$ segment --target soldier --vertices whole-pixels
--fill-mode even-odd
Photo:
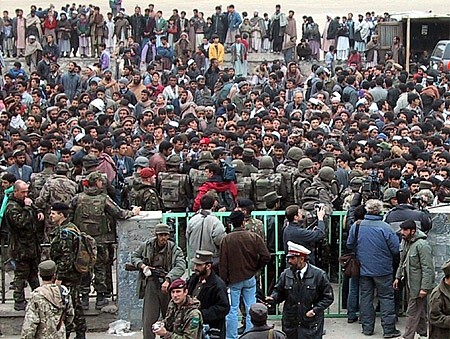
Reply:
[[[308,158],[304,158],[299,160],[298,165],[299,176],[294,183],[293,187],[294,189],[294,196],[295,204],[299,204],[302,202],[303,196],[305,189],[311,186],[313,177],[313,170],[314,164],[312,160]]]
[[[134,185],[139,185],[141,182],[140,171],[144,168],[148,167],[149,161],[146,157],[140,156],[136,158],[133,166],[134,170],[133,174],[130,176],[125,178],[124,187],[122,190],[122,194],[121,201],[122,199],[123,208],[130,208],[129,201],[129,194]]]
[[[66,176],[70,169],[68,164],[60,161],[55,168],[55,176],[46,182],[43,186],[36,200],[36,206],[42,211],[44,211],[45,219],[45,234],[47,242],[52,240],[52,232],[56,226],[49,217],[51,208],[54,203],[59,202],[69,205],[77,192],[77,184]]]
[[[274,173],[274,164],[272,158],[269,156],[263,156],[260,161],[258,173],[251,173],[251,176],[253,184],[253,201],[255,202],[257,210],[265,210],[265,206],[264,195],[270,192],[275,191],[284,198],[286,197],[286,185],[284,185],[282,177],[280,173]]]
[[[66,339],[66,330],[65,325],[70,324],[73,319],[74,312],[67,288],[65,286],[55,284],[56,263],[51,260],[46,260],[39,264],[39,274],[42,279],[42,285],[32,292],[30,302],[26,309],[25,318],[22,327],[21,339]]]
[[[255,153],[253,149],[251,148],[244,148],[242,155],[243,155],[242,160],[244,162],[245,166],[245,170],[243,173],[244,176],[251,176],[252,173],[258,173],[258,168],[254,164],[259,162],[255,159]]]
[[[107,195],[102,191],[107,183],[106,179],[100,172],[93,172],[83,180],[84,192],[78,194],[72,201],[72,208],[74,212],[74,222],[82,232],[85,232],[94,238],[97,243],[97,260],[94,269],[95,280],[94,281],[94,287],[97,293],[96,304],[96,308],[100,309],[109,303],[105,296],[108,291],[108,287],[106,282],[107,266],[110,266],[108,245],[111,241],[115,241],[113,232],[108,221],[108,215],[115,219],[126,219],[139,214],[140,208],[135,206],[132,211],[122,209]],[[91,278],[88,274],[83,277],[82,288],[82,303],[84,308],[89,307],[89,295]]]
[[[239,339],[264,339],[268,338],[279,339],[287,339],[286,335],[282,332],[274,329],[273,326],[269,326],[267,323],[268,314],[268,310],[267,306],[261,303],[255,303],[250,306],[249,312],[253,326],[251,330],[239,337]]]
[[[70,333],[75,331],[76,335],[75,339],[86,339],[86,322],[80,298],[81,282],[82,274],[78,272],[75,266],[80,239],[80,230],[72,223],[68,219],[70,207],[66,204],[61,202],[53,203],[51,207],[50,217],[53,223],[58,226],[58,232],[53,239],[51,244],[50,255],[57,265],[56,276],[56,284],[62,284],[70,289],[70,295],[74,309],[74,322],[66,327],[66,331],[67,337],[70,337]]]
[[[34,200],[38,197],[42,188],[47,181],[53,177],[54,177],[55,173],[54,169],[58,162],[56,155],[51,153],[47,153],[42,157],[43,170],[38,173],[32,173],[30,181],[30,195]]]
[[[243,161],[239,159],[232,160],[232,165],[234,166],[236,175],[236,183],[238,190],[238,199],[246,198],[247,199],[251,198],[253,195],[252,189],[253,191],[252,181],[250,177],[250,172],[248,176],[244,176],[244,172],[247,172]]]
[[[384,191],[383,196],[383,209],[384,213],[388,212],[396,206],[398,205],[396,194],[398,190],[399,189],[393,188],[388,188]]]
[[[128,206],[136,206],[140,207],[143,211],[156,211],[160,210],[163,211],[165,210],[163,202],[155,186],[156,180],[155,171],[151,168],[148,167],[140,170],[140,182],[135,182],[130,192],[128,197],[129,201]]]
[[[334,302],[333,289],[324,271],[308,263],[309,250],[300,245],[290,242],[289,241],[288,260],[290,267],[284,270],[279,278],[274,290],[270,296],[266,297],[266,301],[278,303],[285,301],[283,309],[282,327],[288,338],[321,339],[323,335],[324,319],[324,311]]]
[[[310,188],[317,189],[318,193],[318,201],[319,201],[327,206],[326,211],[329,215],[333,210],[333,204],[337,198],[337,194],[333,191],[333,187],[335,187],[336,179],[335,173],[332,167],[325,166],[320,169],[318,174],[313,178],[313,182]]]
[[[276,172],[281,174],[286,185],[286,198],[284,202],[284,206],[288,206],[294,203],[294,184],[296,180],[299,176],[298,163],[303,155],[303,151],[298,147],[295,146],[290,148],[286,155],[286,158],[284,162],[278,165]]]
[[[186,213],[192,205],[192,190],[188,174],[179,174],[182,161],[181,156],[174,154],[167,157],[166,164],[167,171],[158,173],[158,185],[165,208],[169,211]],[[186,252],[186,218],[178,219],[178,245]]]
[[[258,219],[252,217],[251,213],[253,212],[255,206],[252,200],[248,199],[238,199],[237,204],[237,209],[243,212],[245,216],[244,221],[244,228],[259,235],[264,241],[266,238],[262,221]]]
[[[152,324],[159,319],[160,313],[166,315],[169,299],[167,292],[171,282],[175,281],[184,274],[186,266],[186,262],[181,249],[173,241],[169,240],[170,228],[164,224],[158,224],[155,228],[155,236],[143,242],[136,251],[132,253],[131,257],[132,263],[140,270],[137,285],[139,299],[144,299],[143,310],[143,339],[154,339],[155,336],[151,329]]]
[[[14,185],[14,192],[10,197],[6,208],[5,219],[7,227],[10,233],[9,242],[9,250],[10,258],[15,261],[16,267],[13,284],[14,290],[13,294],[14,302],[14,308],[16,311],[25,310],[26,306],[25,295],[24,291],[27,281],[33,290],[39,287],[38,270],[37,270],[40,259],[40,246],[36,229],[36,221],[42,221],[44,217],[43,213],[38,213],[32,201],[28,196],[28,191],[29,185],[21,180],[17,180]]]
[[[355,194],[359,191],[364,180],[363,175],[363,173],[358,171],[351,171],[349,175],[349,187],[346,188],[342,193],[343,204],[343,208],[342,209],[347,211],[350,207]]]
[[[199,160],[198,161],[199,165],[199,169],[191,168],[189,172],[189,177],[193,187],[193,197],[197,196],[200,186],[207,181],[208,177],[205,172],[206,166],[211,163],[214,163],[214,159],[210,151],[202,151],[199,156]]]
[[[162,337],[163,338],[178,338],[201,339],[202,335],[203,322],[202,315],[200,311],[200,302],[194,297],[189,296],[186,282],[182,279],[177,279],[171,283],[169,290],[171,298],[166,316],[161,327],[155,327],[154,334]]]

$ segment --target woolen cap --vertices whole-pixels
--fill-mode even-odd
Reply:
[[[57,269],[56,263],[52,260],[45,260],[38,265],[39,274],[42,276],[47,277],[53,276],[56,272],[56,267]]]
[[[166,224],[160,223],[155,226],[155,234],[170,234],[170,229],[168,225]]]

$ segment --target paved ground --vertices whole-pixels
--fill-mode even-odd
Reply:
[[[352,339],[358,339],[369,338],[361,334],[361,329],[360,325],[356,323],[348,325],[345,318],[340,318],[338,319],[326,319],[325,324],[326,334],[323,339],[341,339],[345,338]],[[90,339],[113,338],[118,336],[111,335],[107,335],[106,333],[88,333],[86,338]],[[375,330],[375,334],[370,338],[382,338],[382,332],[380,324],[380,320],[378,317],[377,322]],[[398,324],[398,328],[403,332],[404,328],[405,319],[401,317]],[[129,336],[127,337],[132,339],[142,338],[142,334],[139,332]],[[17,339],[21,336],[4,336],[4,338],[13,339]],[[281,326],[278,321],[276,324],[276,328],[280,328]]]

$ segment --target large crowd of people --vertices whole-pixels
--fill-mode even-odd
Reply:
[[[13,18],[5,10],[0,21],[0,164],[2,171],[1,242],[9,247],[6,268],[14,269],[14,309],[28,311],[24,327],[27,339],[48,333],[36,326],[40,304],[48,313],[48,327],[60,333],[76,332],[78,339],[85,338],[86,326],[82,310],[88,309],[92,280],[96,295],[95,307],[102,310],[113,292],[111,267],[115,257],[116,220],[129,218],[143,211],[197,212],[192,218],[179,218],[176,243],[169,238],[175,224],[158,224],[155,235],[132,253],[132,265],[139,273],[139,294],[143,299],[144,338],[179,336],[200,338],[203,323],[219,333],[219,338],[237,338],[240,295],[244,300],[246,336],[252,327],[267,333],[267,308],[255,306],[261,271],[267,264],[267,295],[257,297],[269,304],[284,302],[283,329],[288,338],[322,338],[325,309],[335,300],[325,270],[336,273],[339,253],[335,241],[340,233],[331,212],[348,210],[343,241],[356,252],[361,265],[360,277],[350,277],[347,304],[349,324],[360,319],[364,334],[374,334],[375,311],[370,306],[377,288],[382,315],[383,337],[388,338],[400,336],[394,321],[403,304],[400,289],[405,288],[409,296],[406,338],[427,334],[425,298],[431,293],[430,338],[442,338],[449,333],[447,317],[450,302],[440,303],[436,298],[448,298],[449,268],[444,266],[445,278],[432,294],[434,270],[425,234],[433,227],[425,209],[450,203],[450,74],[432,67],[424,56],[408,71],[401,37],[394,37],[391,49],[382,55],[377,35],[377,22],[390,20],[389,15],[362,14],[328,19],[322,32],[311,16],[304,16],[301,29],[297,29],[294,10],[286,14],[279,4],[272,15],[255,11],[251,17],[229,4],[225,12],[220,5],[209,18],[195,9],[191,18],[175,9],[168,19],[152,5],[128,15],[119,1],[110,1],[111,11],[104,16],[96,6],[66,6],[60,10],[32,7],[28,15],[18,8]],[[49,259],[39,271],[45,285],[56,283],[70,288],[70,303],[64,298],[55,301],[55,310],[45,304],[45,295],[59,290],[39,287],[38,268],[41,259]],[[248,53],[271,52],[274,59],[249,70]],[[289,266],[279,278],[275,276],[275,253],[285,252]],[[251,215],[254,210],[285,210],[285,217],[269,216],[264,223]],[[72,60],[62,70],[57,60],[73,56],[93,57],[78,64]],[[180,279],[192,258],[194,277],[188,283]],[[53,317],[72,312],[73,322],[65,327]],[[216,211],[232,212],[227,224],[214,216]],[[27,303],[24,292],[27,284],[33,289],[33,303]],[[310,74],[303,74],[301,64],[311,62]],[[18,58],[7,70],[4,57]],[[401,247],[411,255],[398,254]]]

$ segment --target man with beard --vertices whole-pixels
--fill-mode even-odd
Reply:
[[[154,339],[155,335],[151,329],[152,325],[159,319],[160,313],[166,315],[169,301],[168,290],[170,283],[176,281],[184,274],[186,263],[182,250],[171,240],[169,240],[170,228],[165,224],[158,224],[155,228],[156,237],[151,238],[142,243],[139,247],[131,256],[132,262],[140,271],[138,279],[138,290],[139,298],[144,299],[143,312],[143,339]]]
[[[271,295],[265,299],[269,302],[280,303],[285,301],[283,309],[282,327],[288,338],[299,338],[318,339],[322,338],[324,323],[324,311],[334,302],[333,290],[326,274],[324,271],[308,263],[308,256],[311,252],[303,246],[296,244],[292,242],[288,242],[288,254],[287,256],[290,267],[283,271]]]
[[[139,72],[140,71],[136,71],[133,76],[133,79],[132,83],[129,84],[128,87],[133,93],[138,101],[141,101],[141,92],[146,89],[146,86],[142,84],[142,78]]]
[[[201,310],[204,325],[209,325],[210,329],[218,330],[220,339],[225,339],[225,318],[228,313],[230,307],[228,298],[226,285],[223,281],[212,269],[213,253],[209,251],[197,250],[194,257],[191,261],[194,265],[194,273],[188,281],[188,295],[195,297],[201,302]]]
[[[21,150],[16,150],[13,152],[13,156],[15,160],[15,164],[8,167],[7,170],[8,173],[15,175],[16,179],[18,179],[22,180],[27,183],[30,182],[31,175],[33,171],[31,167],[25,164],[26,158],[25,153]]]
[[[75,62],[69,62],[68,67],[68,71],[62,75],[61,79],[61,83],[64,89],[64,92],[67,96],[70,103],[74,98],[75,96],[79,96],[81,94],[82,84],[80,76],[75,72],[75,67],[77,66]]]
[[[426,234],[417,229],[416,221],[409,219],[400,224],[400,231],[402,238],[400,260],[400,264],[396,274],[396,279],[393,284],[396,290],[400,281],[403,280],[408,293],[407,321],[403,338],[408,339],[414,339],[416,331],[421,336],[427,337],[427,321],[426,310],[427,296],[432,290],[434,286],[434,267],[431,247],[428,242]]]
[[[264,19],[261,17],[259,17],[259,13],[255,9],[254,13],[254,17],[250,19],[250,24],[252,28],[251,39],[251,47],[250,45],[251,50],[255,52],[259,52],[261,50],[261,46],[263,38],[266,34],[265,24],[264,23]]]

